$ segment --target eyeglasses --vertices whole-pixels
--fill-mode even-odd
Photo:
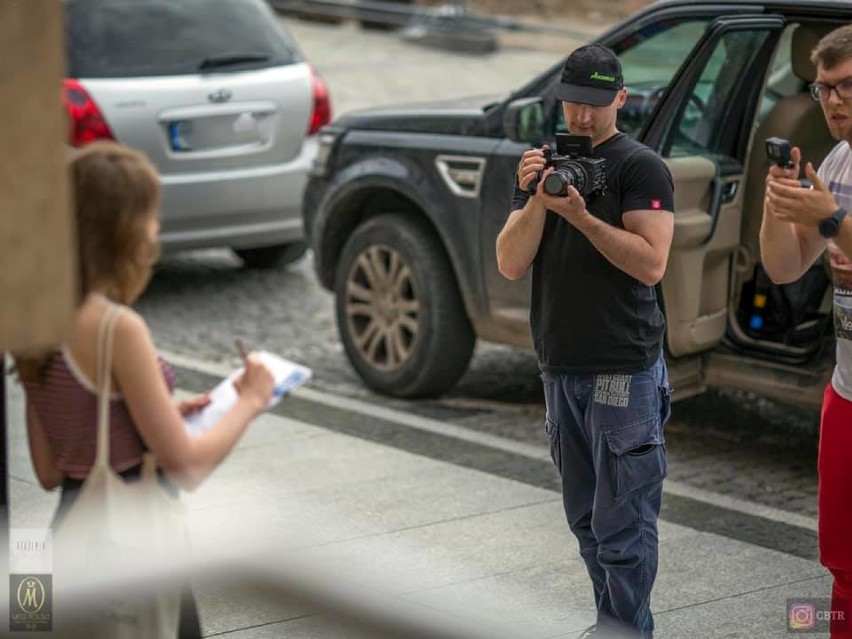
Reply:
[[[846,100],[852,98],[852,78],[847,78],[837,84],[831,84],[820,82],[815,82],[809,85],[810,92],[814,100],[825,102],[828,101],[832,90],[836,92],[837,96],[842,100]]]

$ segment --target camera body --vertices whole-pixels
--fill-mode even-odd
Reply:
[[[791,155],[792,149],[792,144],[787,140],[776,137],[769,137],[765,141],[767,157],[775,164],[779,167],[787,169],[794,166]],[[812,189],[814,185],[806,178],[800,178],[799,181],[802,188]]]
[[[582,197],[605,194],[606,190],[606,159],[592,157],[592,141],[590,136],[559,133],[556,136],[556,151],[549,148],[543,149],[545,160],[545,169],[530,183],[529,192],[536,193],[543,171],[553,167],[554,171],[546,177],[540,186],[548,195],[561,196],[567,195],[567,186],[574,186]]]
[[[776,137],[769,137],[765,141],[767,157],[778,166],[782,168],[792,168],[793,164],[791,157],[792,146],[790,142],[784,139]]]

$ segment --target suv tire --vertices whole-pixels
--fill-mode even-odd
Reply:
[[[434,396],[451,389],[467,369],[475,343],[475,335],[465,311],[453,272],[441,246],[425,224],[398,214],[384,214],[373,218],[355,229],[345,245],[336,271],[335,286],[336,314],[339,334],[350,362],[369,387],[381,393],[407,398]]]
[[[249,249],[234,249],[235,253],[243,262],[246,267],[260,269],[269,269],[288,265],[296,261],[304,255],[307,247],[305,242],[292,243]]]

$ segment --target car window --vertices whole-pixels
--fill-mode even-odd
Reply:
[[[769,34],[766,30],[739,30],[727,32],[719,39],[700,76],[689,95],[679,115],[673,123],[673,138],[669,155],[674,156],[704,153],[724,153],[725,149],[719,149],[727,113],[734,105],[735,94]]]
[[[278,24],[274,14],[260,0],[68,0],[66,4],[66,36],[68,76],[79,78],[126,77],[196,74],[203,69],[220,73],[288,64],[300,59],[296,46]]]
[[[707,28],[708,19],[694,19],[685,21],[671,20],[656,22],[643,28],[611,46],[621,60],[628,96],[625,104],[618,114],[618,129],[633,137],[637,137],[657,103],[677,72]],[[566,130],[561,108],[556,112],[557,132]]]
[[[624,107],[619,111],[618,124],[620,130],[635,137],[640,133],[647,119],[677,72],[707,28],[708,20],[696,20],[682,23],[656,23],[613,47],[621,59],[628,96]]]

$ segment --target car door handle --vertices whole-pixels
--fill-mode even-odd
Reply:
[[[722,190],[722,194],[721,203],[728,203],[734,200],[738,191],[739,185],[739,180],[736,180],[725,183]]]
[[[711,227],[709,232],[701,244],[707,244],[712,238],[715,232],[722,205],[733,200],[737,193],[739,185],[739,180],[734,180],[726,181],[718,172],[712,183],[712,193],[709,213],[711,217]]]

